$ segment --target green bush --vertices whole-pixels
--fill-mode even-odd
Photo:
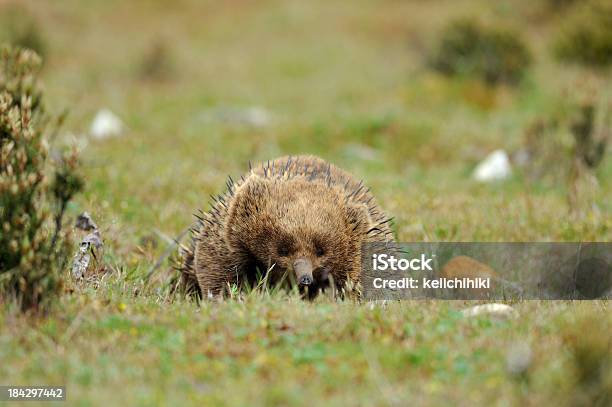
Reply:
[[[610,330],[612,326],[611,320],[605,315],[580,314],[574,323],[564,328],[562,332],[563,341],[570,358],[568,367],[573,373],[573,382],[568,395],[571,399],[570,406],[612,406],[612,357],[610,351]]]
[[[431,67],[447,75],[462,75],[476,77],[492,85],[503,83],[514,84],[520,81],[531,62],[531,54],[521,39],[518,32],[496,28],[486,27],[473,20],[467,19],[461,19],[452,22],[444,29],[429,59]]]
[[[24,310],[46,310],[61,291],[62,283],[60,272],[70,255],[69,239],[66,231],[62,229],[62,220],[67,203],[82,186],[82,181],[77,172],[77,157],[74,151],[63,153],[56,161],[49,159],[50,119],[44,112],[41,93],[36,83],[37,72],[40,68],[40,59],[34,52],[27,50],[16,50],[6,47],[0,50],[0,279],[0,298],[6,300],[15,299]]]
[[[598,67],[606,67],[612,63],[612,2],[608,1],[593,0],[581,3],[575,7],[563,26],[555,44],[555,53],[560,60]]]
[[[142,55],[138,71],[140,78],[147,80],[158,81],[166,80],[171,78],[174,71],[174,67],[171,49],[163,39],[155,39],[149,46],[144,54]]]
[[[568,7],[578,2],[576,1],[578,0],[545,0],[545,4],[546,3],[552,8],[563,8]]]

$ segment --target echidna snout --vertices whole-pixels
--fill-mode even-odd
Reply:
[[[311,261],[305,258],[299,258],[293,263],[293,267],[296,277],[297,282],[301,286],[310,286],[313,282],[313,267]]]

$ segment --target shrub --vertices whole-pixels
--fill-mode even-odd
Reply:
[[[598,67],[606,67],[612,63],[612,2],[594,0],[579,4],[568,18],[561,31],[556,41],[554,50],[560,60]]]
[[[146,80],[161,81],[171,78],[174,70],[174,65],[171,50],[163,39],[157,39],[151,43],[146,51],[143,55],[139,64],[139,75],[141,78]]]
[[[594,315],[581,313],[573,324],[563,329],[562,336],[570,358],[569,368],[573,371],[573,382],[569,392],[571,399],[570,405],[577,406],[607,406],[612,405],[612,358],[610,350],[611,343],[610,332],[612,325],[610,318],[606,315]]]
[[[60,271],[69,257],[69,239],[62,227],[62,220],[67,203],[82,186],[82,180],[77,172],[77,159],[75,151],[63,152],[60,158],[54,161],[49,159],[50,119],[44,112],[41,94],[36,82],[36,76],[40,66],[40,59],[33,51],[4,48],[0,52],[0,228],[0,298],[16,300],[24,310],[46,310],[61,291],[62,282]]]
[[[578,1],[576,0],[545,0],[545,4],[546,3],[552,8],[563,8],[568,7],[576,3]]]
[[[492,85],[502,83],[514,84],[520,81],[531,61],[531,55],[527,48],[521,40],[519,33],[509,30],[485,27],[473,20],[461,19],[452,22],[443,30],[438,43],[430,57],[430,65],[435,69],[447,75],[463,75],[476,77]]]

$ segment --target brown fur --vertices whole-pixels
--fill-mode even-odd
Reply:
[[[446,279],[465,278],[473,279],[480,278],[484,279],[489,278],[491,285],[489,289],[481,288],[461,289],[457,288],[452,290],[458,298],[471,299],[487,299],[494,292],[499,276],[491,267],[468,256],[456,256],[447,262],[442,269],[439,276]]]
[[[192,248],[184,257],[183,269],[185,278],[196,279],[202,294],[206,296],[220,295],[229,284],[257,284],[259,274],[269,270],[268,281],[273,284],[282,280],[287,272],[294,273],[297,258],[311,263],[314,281],[308,290],[311,294],[326,285],[330,274],[337,288],[342,288],[348,280],[357,283],[360,277],[361,257],[361,244],[367,242],[393,242],[389,220],[377,204],[368,189],[346,172],[315,156],[281,157],[252,169],[238,181],[229,180],[227,193],[216,198],[212,208],[208,213],[202,213],[194,230]]]

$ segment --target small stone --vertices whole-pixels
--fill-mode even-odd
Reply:
[[[369,310],[373,310],[377,308],[387,308],[388,302],[387,300],[373,300],[375,301],[370,301],[368,304],[368,308]]]
[[[91,217],[89,213],[87,212],[82,212],[77,218],[75,223],[75,227],[81,230],[86,231],[91,231],[97,229],[98,227]]]
[[[103,244],[99,231],[96,229],[83,238],[79,246],[78,252],[74,255],[71,270],[72,277],[78,280],[88,277],[90,266],[95,268],[101,257],[101,251]],[[92,255],[95,260],[93,266],[91,262]]]
[[[517,342],[511,345],[507,353],[506,360],[506,366],[509,373],[515,376],[520,376],[525,374],[529,368],[531,364],[533,356],[532,354],[532,350],[528,343],[520,341],[522,342]]]
[[[272,115],[267,109],[257,106],[252,106],[244,108],[236,107],[224,107],[212,109],[204,112],[201,116],[206,122],[220,122],[235,125],[242,125],[260,128],[269,126],[272,122]]]
[[[91,257],[89,253],[89,248],[88,244],[81,243],[78,251],[75,255],[73,259],[72,267],[71,271],[73,278],[80,280],[84,277],[89,266]]]
[[[344,149],[344,153],[351,158],[357,158],[366,161],[374,161],[379,160],[379,154],[377,150],[369,146],[363,144],[355,143],[351,143],[346,145]]]
[[[104,139],[104,138],[120,136],[123,131],[124,126],[120,118],[108,109],[103,109],[98,111],[90,127],[90,133],[92,137],[99,139]]]
[[[511,175],[512,171],[510,161],[507,153],[503,150],[499,149],[488,155],[475,169],[473,173],[473,178],[480,182],[489,182],[506,179]]]
[[[487,315],[497,317],[510,318],[514,318],[518,317],[517,311],[509,305],[496,303],[489,304],[484,304],[471,307],[466,309],[461,312],[466,317],[474,317],[483,315]]]
[[[95,231],[87,235],[83,240],[81,244],[87,244],[95,249],[100,249],[103,245],[103,243],[100,234],[98,230],[95,230]]]

